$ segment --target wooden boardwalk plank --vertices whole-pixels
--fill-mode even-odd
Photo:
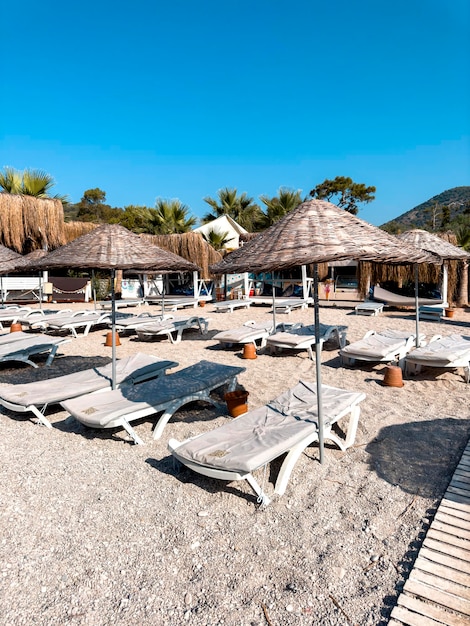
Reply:
[[[410,611],[404,607],[400,606],[395,606],[392,612],[392,617],[393,617],[401,621],[397,622],[389,622],[389,624],[405,624],[408,626],[443,626],[443,621],[436,621],[421,614],[414,612]]]
[[[436,515],[439,514],[446,514],[452,516],[457,517],[462,520],[470,522],[470,511],[463,510],[459,507],[450,506],[454,503],[445,502],[447,503],[441,505],[438,510]]]
[[[435,575],[434,573],[429,573],[414,567],[410,574],[410,579],[428,585],[432,588],[457,597],[462,600],[469,600],[469,616],[470,614],[470,589],[465,586]],[[431,599],[432,597],[433,591],[431,591]]]
[[[399,601],[399,605],[421,616],[424,616],[438,621],[434,623],[445,624],[448,626],[462,626],[462,615],[456,615],[455,613],[447,611],[440,606],[428,603],[414,597],[401,594]]]
[[[447,546],[450,545],[464,551],[463,556],[459,557],[470,561],[470,543],[467,539],[459,537],[458,528],[456,533],[443,532],[432,525],[427,533],[427,538],[439,541],[444,544],[444,550],[447,551]]]
[[[470,618],[470,606],[470,602],[465,599],[457,597],[452,594],[445,591],[437,589],[412,578],[409,578],[405,584],[404,589],[405,591],[454,611],[459,612]],[[468,622],[470,625],[470,620]]]
[[[449,544],[443,544],[440,540],[435,540],[428,536],[429,535],[429,531],[423,542],[423,545],[435,551],[444,553],[462,560],[462,561],[470,563],[470,552]]]
[[[460,520],[456,518],[460,524],[449,523],[446,521],[448,517],[447,515],[442,519],[435,519],[431,527],[435,530],[439,530],[444,533],[465,539],[470,543],[470,525],[468,522]]]
[[[465,573],[459,570],[449,566],[436,563],[420,556],[418,556],[413,567],[441,577],[460,584],[463,585],[467,585],[470,589],[470,573]]]
[[[424,545],[419,552],[419,556],[421,556],[431,561],[460,571],[467,574],[470,574],[470,564],[457,558],[452,557],[442,552],[438,552],[433,550],[428,550]]]

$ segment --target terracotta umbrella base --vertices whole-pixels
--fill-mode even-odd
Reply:
[[[383,383],[385,386],[398,387],[403,387],[404,385],[402,377],[402,371],[400,367],[388,365],[385,369],[385,373]]]

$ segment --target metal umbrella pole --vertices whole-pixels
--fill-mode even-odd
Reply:
[[[419,299],[418,295],[419,287],[419,271],[418,264],[414,264],[415,282],[415,305],[416,313],[415,317],[416,327],[415,333],[416,331],[415,345],[418,349],[420,343],[419,334]]]
[[[320,464],[324,463],[324,429],[323,418],[322,395],[321,366],[321,359],[322,343],[320,330],[319,307],[318,273],[318,265],[316,262],[314,265],[313,287],[314,309],[315,348],[316,370],[317,407],[318,421],[319,447]]]
[[[116,387],[116,319],[115,296],[115,271],[114,267],[111,271],[111,312],[112,334],[112,389],[114,390]]]

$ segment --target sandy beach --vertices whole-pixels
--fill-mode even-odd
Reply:
[[[342,367],[336,346],[322,351],[322,383],[365,393],[355,445],[344,453],[328,443],[323,464],[318,463],[318,445],[310,446],[298,461],[285,494],[261,511],[246,481],[228,483],[205,478],[175,464],[166,446],[170,437],[183,440],[231,420],[225,412],[200,403],[179,411],[166,427],[161,440],[152,440],[152,418],[135,423],[135,429],[146,445],[134,445],[123,430],[91,430],[79,425],[57,406],[47,412],[53,429],[35,425],[28,415],[16,415],[1,409],[1,459],[0,624],[9,625],[193,625],[202,626],[385,625],[431,520],[470,435],[468,393],[462,370],[427,369],[398,388],[382,386],[385,365],[362,363],[355,367]],[[307,353],[272,355],[260,352],[256,360],[241,359],[241,348],[223,348],[211,337],[220,330],[236,327],[250,319],[261,321],[271,316],[270,307],[258,306],[219,314],[210,303],[195,312],[210,318],[208,335],[187,331],[181,343],[137,341],[136,335],[122,336],[117,357],[143,352],[179,362],[178,370],[203,359],[247,368],[239,377],[239,385],[249,391],[249,408],[257,408],[294,385],[300,379],[315,381],[315,368]],[[104,346],[106,328],[63,344],[51,368],[23,366],[1,366],[0,385],[50,378],[110,361],[111,349]],[[321,322],[346,325],[348,342],[358,341],[370,328],[415,330],[414,312],[391,309],[376,317],[354,314],[354,303],[321,301]],[[470,313],[459,309],[453,319],[441,322],[421,321],[420,330],[428,339],[435,334],[469,334]],[[278,316],[278,322],[313,322],[313,308]],[[277,463],[256,475],[268,494],[272,493]],[[151,306],[130,309],[125,312],[160,311]]]

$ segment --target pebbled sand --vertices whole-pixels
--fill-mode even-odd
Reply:
[[[398,389],[382,386],[384,366],[363,364],[354,368],[342,368],[336,347],[322,352],[322,383],[366,393],[355,446],[344,453],[327,444],[324,465],[319,465],[317,445],[309,448],[297,463],[285,495],[260,512],[248,484],[216,482],[175,466],[166,446],[170,436],[180,440],[213,428],[231,418],[203,404],[177,412],[158,442],[152,439],[150,418],[135,425],[146,446],[134,446],[123,431],[91,431],[75,423],[61,410],[47,411],[53,430],[33,424],[28,418],[1,411],[0,580],[0,624],[11,625],[211,625],[239,626],[328,625],[385,625],[425,533],[470,434],[468,393],[461,371],[427,370]],[[187,332],[179,346],[167,342],[137,342],[134,335],[121,339],[118,357],[141,351],[177,361],[183,368],[203,358],[246,367],[238,382],[249,391],[249,407],[256,408],[303,378],[314,380],[314,366],[305,353],[279,356],[260,354],[256,360],[242,360],[240,349],[222,349],[210,338],[218,331],[239,325],[249,319],[264,320],[271,314],[268,306],[217,314],[210,304],[197,312],[210,317],[209,335]],[[0,385],[55,376],[110,361],[110,348],[103,347],[106,330],[96,330],[63,346],[51,369],[20,366],[0,368]],[[389,309],[379,317],[355,316],[352,302],[321,302],[321,322],[348,325],[347,341],[359,340],[368,329],[394,328],[415,331],[413,313]],[[453,319],[441,323],[422,321],[419,329],[429,338],[434,334],[470,334],[470,313],[459,310]],[[313,321],[313,309],[278,316],[278,321]],[[270,494],[278,463],[256,476]],[[127,310],[158,312],[158,306]]]

